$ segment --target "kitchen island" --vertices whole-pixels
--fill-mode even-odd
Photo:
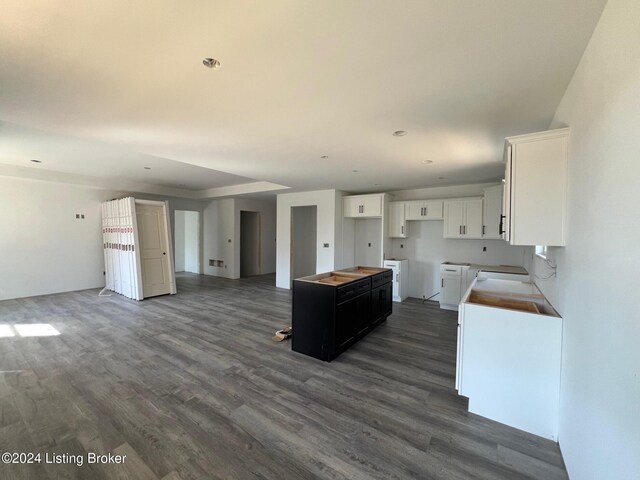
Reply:
[[[292,350],[325,361],[331,361],[383,322],[392,312],[392,269],[359,266],[300,278],[293,281],[292,324]]]

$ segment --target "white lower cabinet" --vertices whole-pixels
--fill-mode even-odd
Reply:
[[[441,265],[440,274],[441,272],[441,288],[439,301],[440,303],[440,308],[452,310],[457,310],[461,298],[466,288],[466,281],[469,265],[457,265],[446,262]]]
[[[543,437],[557,441],[558,431],[562,328],[562,319],[544,297],[534,284],[520,281],[485,279],[478,277],[463,297],[458,314],[458,336],[456,374],[456,387],[460,394],[469,398],[469,411],[482,416]]]
[[[395,302],[403,302],[408,296],[408,276],[409,264],[407,259],[400,260],[392,259],[383,261],[383,266],[386,268],[390,268],[393,270],[392,289],[392,300]]]

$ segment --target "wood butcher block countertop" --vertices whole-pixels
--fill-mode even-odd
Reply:
[[[526,269],[522,267],[517,266],[501,265],[487,265],[471,264],[470,268],[487,272],[491,272],[513,274],[518,274],[527,275],[528,273]]]

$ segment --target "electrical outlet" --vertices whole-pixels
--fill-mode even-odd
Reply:
[[[324,248],[329,248],[329,243],[325,243],[323,244]]]
[[[404,248],[404,245],[402,244],[400,244],[400,248]]]
[[[212,259],[209,259],[209,266],[216,266],[215,263],[216,261]]]
[[[81,214],[81,219],[85,219],[85,215],[83,214]]]
[[[483,246],[483,250],[481,251],[486,252],[487,251],[487,247],[485,246]]]
[[[75,218],[78,219],[80,219],[80,214],[75,214]]]

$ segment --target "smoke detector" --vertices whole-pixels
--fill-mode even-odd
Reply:
[[[213,58],[205,58],[203,61],[203,65],[207,67],[208,68],[215,69],[219,68],[221,64],[220,63],[219,61]]]

